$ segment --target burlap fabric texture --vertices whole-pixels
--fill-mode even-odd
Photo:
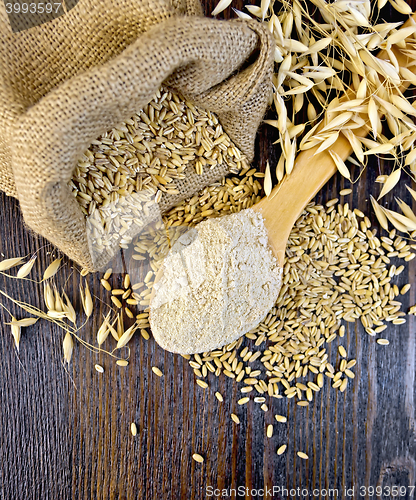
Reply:
[[[256,21],[223,21],[204,18],[197,0],[172,1],[166,0],[82,0],[63,16],[39,26],[12,33],[4,6],[0,1],[0,188],[11,196],[17,197],[27,226],[45,237],[76,262],[91,271],[96,267],[89,250],[86,235],[86,222],[67,184],[71,177],[79,157],[98,136],[133,114],[149,102],[162,83],[180,92],[196,104],[217,114],[223,127],[235,143],[251,160],[253,156],[255,135],[266,108],[270,94],[273,54],[271,39],[266,29]],[[161,208],[166,209],[227,173],[225,165],[199,176],[190,173],[180,187],[181,195],[162,197]]]

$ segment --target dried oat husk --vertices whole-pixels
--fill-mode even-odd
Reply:
[[[81,0],[67,14],[39,26],[13,33],[4,9],[0,13],[0,188],[8,194],[18,198],[26,224],[32,229],[48,239],[85,269],[92,271],[97,267],[91,256],[86,237],[86,221],[67,184],[76,166],[78,159],[93,140],[146,105],[163,83],[201,107],[217,114],[224,129],[249,160],[253,157],[255,134],[270,97],[273,54],[271,39],[266,27],[255,21],[221,21],[203,18],[198,0],[172,2],[165,0],[138,1],[126,0],[106,1]],[[227,173],[226,167],[221,165],[201,175],[190,174],[179,188],[180,194],[162,196],[162,207],[166,209]],[[253,54],[256,61],[245,64]]]

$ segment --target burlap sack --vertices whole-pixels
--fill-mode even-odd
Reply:
[[[200,106],[217,114],[225,130],[250,160],[253,156],[255,134],[265,111],[271,90],[271,74],[273,55],[271,39],[264,27],[256,21],[222,21],[203,18],[197,0],[127,0],[82,0],[63,16],[39,26],[13,33],[2,1],[0,8],[0,186],[8,195],[18,197],[25,222],[29,227],[49,240],[76,262],[90,271],[97,267],[91,256],[86,237],[86,222],[67,184],[80,156],[94,139],[144,106],[163,82]],[[227,173],[225,165],[200,176],[189,174],[180,187],[181,195],[162,198],[161,207],[166,209]]]

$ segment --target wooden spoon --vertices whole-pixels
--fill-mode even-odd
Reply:
[[[251,209],[261,213],[264,219],[269,238],[269,243],[281,267],[283,267],[286,246],[292,227],[308,203],[336,172],[337,168],[328,150],[317,153],[319,145],[301,152],[297,157],[291,174],[283,179],[272,191],[269,196],[264,198]],[[352,151],[349,141],[340,133],[338,138],[329,149],[345,161]],[[412,61],[396,47],[392,49],[401,67],[408,67]],[[364,127],[353,131],[356,136],[366,137],[369,129]],[[155,277],[155,284],[159,281],[163,274],[163,265]],[[413,24],[416,17],[414,14],[402,27],[406,27]],[[353,98],[348,93],[339,102],[343,102]],[[151,302],[155,293],[155,287],[152,288]],[[316,134],[324,126],[325,120],[317,130]],[[379,52],[378,57],[383,58],[383,52]],[[404,85],[401,90],[405,89],[407,85]]]

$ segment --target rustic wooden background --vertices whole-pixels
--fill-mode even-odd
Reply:
[[[143,499],[173,500],[182,499],[197,500],[209,498],[208,486],[221,489],[243,487],[254,489],[271,487],[308,489],[311,498],[375,498],[359,487],[405,486],[409,489],[400,498],[412,498],[410,486],[416,485],[415,371],[416,345],[416,317],[411,317],[406,325],[388,327],[383,335],[391,341],[391,346],[380,346],[357,325],[348,324],[343,344],[348,346],[349,357],[357,357],[356,378],[343,395],[327,383],[308,408],[297,407],[293,400],[271,400],[266,414],[254,402],[238,408],[239,386],[226,377],[209,377],[210,389],[204,390],[196,385],[193,373],[185,360],[162,350],[152,340],[146,341],[137,335],[131,343],[131,362],[127,368],[117,367],[112,359],[77,346],[68,370],[62,362],[62,332],[50,323],[42,322],[23,331],[19,355],[15,350],[9,328],[3,325],[11,317],[0,309],[0,498],[5,500],[88,499],[118,500]],[[0,194],[0,251],[2,257],[30,254],[41,248],[35,268],[38,273],[45,269],[55,251],[48,243],[25,229],[16,201]],[[368,195],[376,189],[374,180],[384,166],[373,160],[347,201],[367,213],[375,225]],[[0,289],[40,306],[38,286],[0,277]],[[263,167],[267,157],[274,166],[277,160],[272,131],[263,125],[259,131],[255,164]],[[349,183],[336,176],[316,199],[326,201]],[[277,412],[288,416],[288,425],[275,425],[275,435],[270,439],[265,438],[265,429]],[[414,260],[398,278],[398,284],[415,283],[416,265]],[[66,262],[65,274],[70,287],[77,287],[79,274]],[[102,314],[98,307],[85,337],[93,339]],[[403,300],[405,310],[416,301],[415,286]],[[104,297],[97,275],[89,279],[98,297]],[[281,457],[276,456],[276,448],[287,441],[289,450]],[[205,464],[198,464],[190,458],[195,451],[205,456]],[[159,379],[150,371],[153,365],[161,367],[165,376]],[[338,488],[339,496],[315,492],[321,489]],[[395,194],[412,203],[403,185]],[[308,453],[310,459],[304,462],[295,455],[299,449]],[[238,427],[229,419],[232,411],[239,415],[241,423]],[[227,396],[221,405],[214,396],[216,389]],[[18,316],[17,308],[2,298],[1,302]],[[130,432],[130,424],[137,422],[138,434],[134,438]],[[337,340],[328,349],[333,360],[336,356]],[[206,12],[210,13],[216,1],[205,1]],[[103,374],[95,372],[95,362],[106,368]],[[254,492],[245,494],[245,498],[263,498]],[[243,8],[243,0],[234,0],[234,6]],[[289,498],[307,498],[301,492]],[[345,489],[355,488],[354,495],[345,493]],[[273,498],[287,498],[286,494],[276,494]],[[229,499],[236,496],[223,495],[215,498]],[[231,17],[230,8],[221,17]],[[386,201],[393,202],[393,196],[387,196]]]

